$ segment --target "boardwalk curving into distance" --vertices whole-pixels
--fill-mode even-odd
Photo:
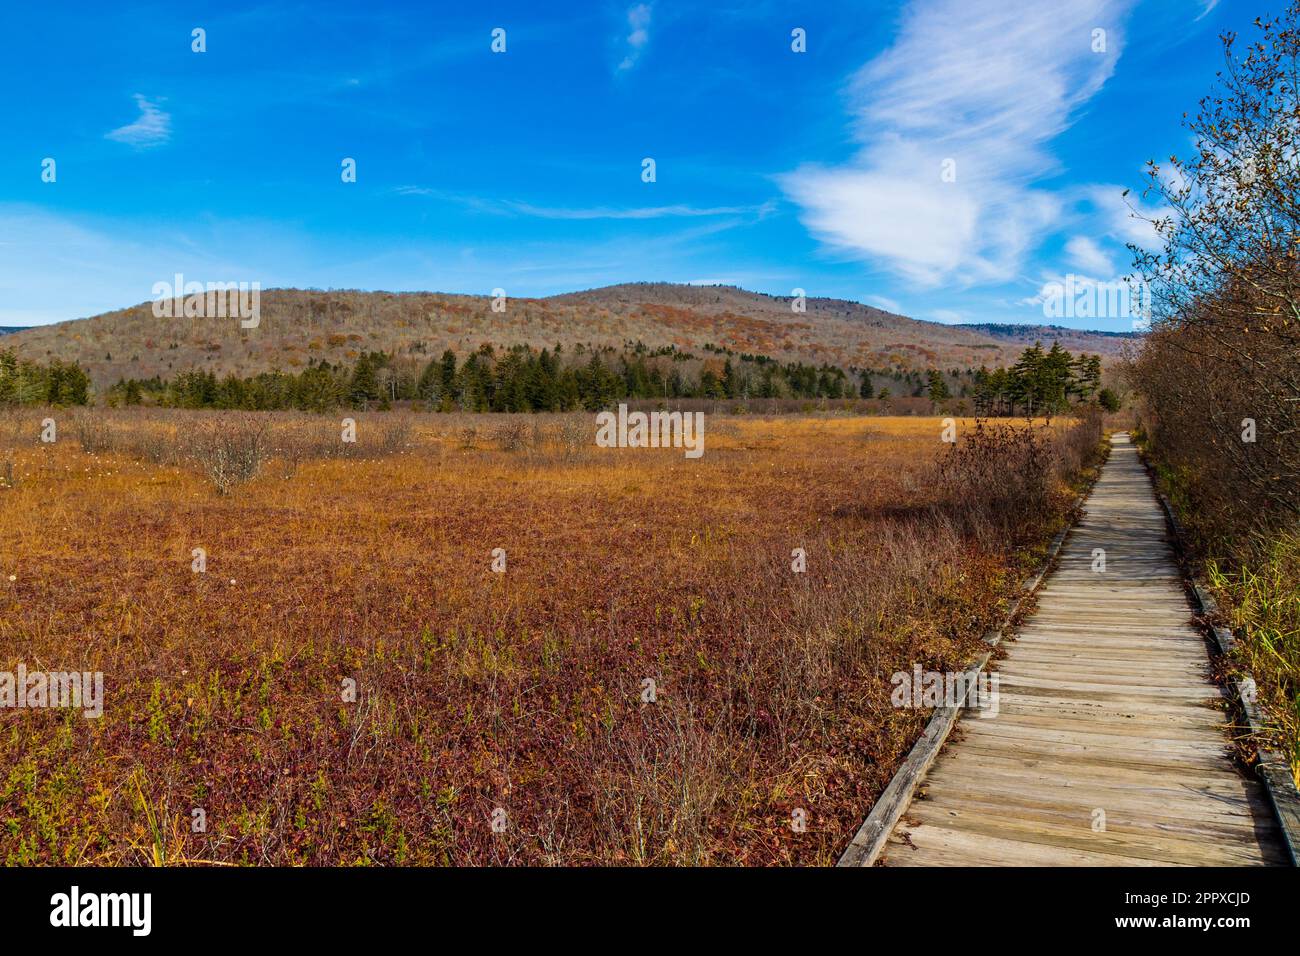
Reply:
[[[1121,865],[1286,865],[1289,861],[1265,788],[1242,772],[1231,756],[1222,694],[1211,681],[1207,643],[1195,626],[1151,483],[1127,434],[1119,434],[1080,522],[1065,541],[1058,566],[1039,593],[1037,608],[1005,647],[1007,657],[997,664],[1000,687],[996,717],[965,712],[883,847],[879,861],[888,866]],[[1105,572],[1094,571],[1094,549],[1105,550]]]

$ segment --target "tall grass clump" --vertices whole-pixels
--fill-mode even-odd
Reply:
[[[1049,438],[1031,428],[977,421],[972,429],[968,429],[937,462],[934,478],[941,507],[969,534],[979,539],[993,535],[999,540],[1015,542],[1033,534],[1046,516],[1052,489],[1053,456]]]
[[[115,446],[112,428],[106,418],[86,409],[73,417],[73,428],[83,451],[89,454],[98,455],[114,450]]]
[[[1274,725],[1275,737],[1288,753],[1294,771],[1300,764],[1300,586],[1300,532],[1292,530],[1257,539],[1234,558],[1207,559],[1206,572],[1210,585],[1226,599],[1231,625],[1240,638],[1238,646],[1242,663],[1256,676],[1261,698]],[[1249,553],[1244,561],[1239,555]]]
[[[190,438],[189,453],[210,481],[219,495],[226,495],[237,485],[249,481],[257,475],[269,457],[267,434],[268,423],[264,418],[251,414],[233,416],[224,416],[200,422]]]

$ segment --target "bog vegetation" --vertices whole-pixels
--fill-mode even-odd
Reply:
[[[0,485],[0,671],[24,661],[106,674],[103,718],[34,709],[0,715],[0,862],[21,863],[457,864],[472,863],[736,864],[827,863],[835,859],[923,725],[926,713],[890,707],[891,674],[913,665],[948,671],[967,662],[1046,538],[1062,523],[1071,487],[1097,459],[1099,416],[978,427],[963,419],[955,446],[943,444],[939,418],[711,416],[704,458],[595,447],[593,415],[356,414],[356,443],[341,442],[339,421],[302,413],[12,408],[0,412],[0,443],[12,468]],[[58,442],[38,441],[44,416],[60,422]]]

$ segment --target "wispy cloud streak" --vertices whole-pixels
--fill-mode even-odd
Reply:
[[[161,110],[156,103],[138,92],[133,96],[141,114],[134,122],[108,132],[105,138],[127,144],[140,149],[150,148],[166,144],[171,138],[171,118],[169,114]]]
[[[1033,185],[1060,168],[1048,147],[1112,74],[1123,47],[1123,22],[1136,0],[1063,0],[1045,5],[1034,0],[912,0],[895,43],[858,72],[848,84],[854,135],[862,147],[851,163],[841,167],[805,166],[781,178],[786,193],[801,209],[801,220],[818,239],[838,254],[881,265],[921,286],[1005,281],[1015,276],[1027,251],[1062,214],[1060,198]]]
[[[627,12],[627,21],[630,31],[626,38],[626,52],[618,67],[619,72],[632,69],[636,64],[642,52],[649,42],[650,37],[649,33],[652,11],[651,5],[643,3],[630,7]]]

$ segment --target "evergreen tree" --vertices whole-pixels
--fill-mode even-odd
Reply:
[[[736,372],[729,357],[724,363],[720,385],[723,396],[727,398],[734,398],[738,396],[739,391]]]
[[[1055,341],[1049,350],[1043,357],[1038,368],[1038,392],[1043,410],[1048,416],[1065,410],[1068,406],[1070,393],[1073,385],[1072,368],[1072,356]]]
[[[439,388],[439,393],[445,397],[453,396],[456,392],[457,362],[455,354],[451,349],[447,349],[442,355]]]
[[[1025,416],[1031,418],[1037,414],[1041,407],[1043,396],[1042,368],[1044,353],[1040,343],[1036,342],[1033,346],[1025,349],[1013,367],[1009,370],[1008,397],[1013,416],[1018,406],[1024,409]]]
[[[378,377],[374,362],[370,353],[363,353],[359,358],[353,372],[348,394],[349,400],[354,407],[363,408],[369,403],[378,399],[380,395]]]
[[[437,361],[431,359],[423,368],[416,387],[416,397],[427,402],[434,402],[440,394],[441,376],[441,366]]]
[[[1097,393],[1101,386],[1101,359],[1099,355],[1091,355],[1081,354],[1072,362],[1073,392],[1080,400],[1087,401],[1092,399]]]
[[[929,398],[933,401],[937,402],[949,399],[951,394],[943,374],[939,370],[931,369],[927,372]]]

